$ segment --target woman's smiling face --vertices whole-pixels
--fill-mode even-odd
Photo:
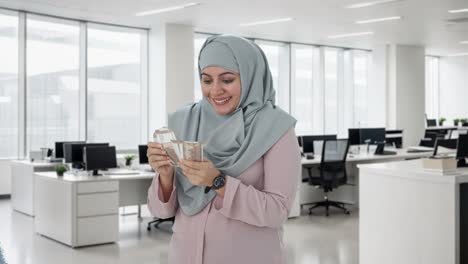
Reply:
[[[222,115],[229,114],[236,110],[241,98],[241,83],[240,74],[221,67],[210,66],[203,69],[201,75],[201,84],[203,96],[205,96],[215,110],[217,114]]]

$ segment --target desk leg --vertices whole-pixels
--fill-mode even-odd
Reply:
[[[138,219],[142,219],[141,214],[141,206],[139,203],[138,208]]]

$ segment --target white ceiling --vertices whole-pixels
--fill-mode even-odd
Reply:
[[[345,5],[372,0],[234,0],[230,1],[216,0],[69,0],[0,0],[0,7],[4,7],[88,20],[145,27],[162,23],[174,23],[192,25],[196,31],[219,33],[232,33],[250,37],[299,42],[371,49],[374,44],[394,43],[426,46],[428,54],[443,55],[454,53],[468,52],[468,45],[458,44],[463,40],[468,40],[468,20],[464,23],[452,24],[445,21],[451,19],[468,18],[468,13],[448,14],[449,9],[468,8],[468,0],[408,0],[371,7],[356,9],[345,9]],[[134,16],[138,12],[182,4],[199,1],[200,5],[182,10],[142,17]],[[241,28],[238,24],[274,18],[293,17],[293,21],[282,23]],[[375,35],[335,40],[330,40],[326,36],[338,34],[358,32],[374,30]],[[389,16],[403,16],[401,20],[362,25],[354,24],[355,21]]]

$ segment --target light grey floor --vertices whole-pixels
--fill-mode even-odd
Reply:
[[[167,264],[168,244],[171,236],[170,229],[170,224],[164,223],[160,229],[147,232],[146,223],[150,219],[147,212],[143,212],[144,219],[141,223],[135,215],[121,217],[120,224],[120,239],[118,243],[77,249],[73,249],[49,239],[38,235],[34,231],[33,218],[27,216],[12,210],[10,200],[2,199],[0,203],[0,244],[3,249],[8,264],[48,264],[61,263],[92,264],[120,263],[141,264],[147,263],[156,264]],[[317,211],[311,216],[305,214],[298,218],[288,220],[284,227],[284,240],[286,253],[290,264],[358,264],[358,210],[351,210],[351,215],[345,215],[338,211],[334,212],[327,219],[321,211]]]

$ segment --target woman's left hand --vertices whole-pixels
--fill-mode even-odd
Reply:
[[[214,178],[222,174],[214,165],[211,161],[207,160],[201,162],[197,161],[181,160],[179,163],[183,173],[192,184],[198,186],[212,186]]]

